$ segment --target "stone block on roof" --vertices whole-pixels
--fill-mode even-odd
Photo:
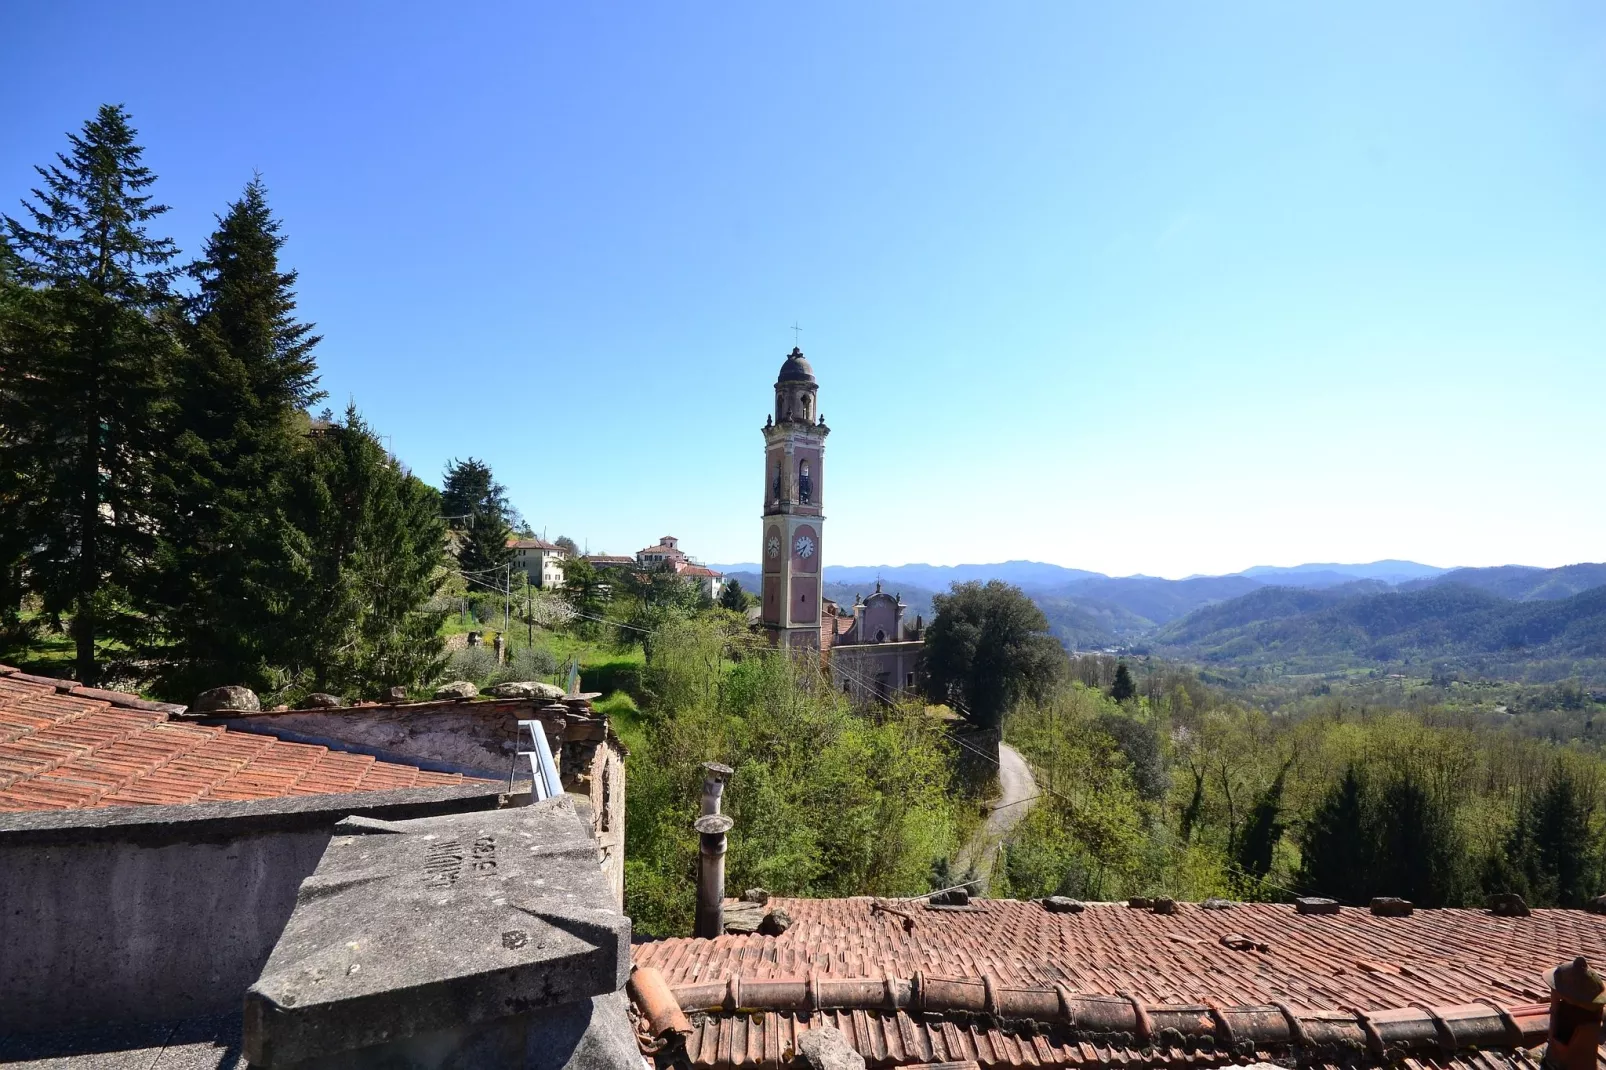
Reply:
[[[396,822],[354,819],[340,823],[315,873],[302,883],[294,911],[258,982],[246,993],[245,1046],[253,1065],[272,1068],[395,1043],[411,1036],[468,1027],[619,991],[629,975],[630,921],[611,907],[611,894],[597,866],[595,843],[567,796],[524,808]]]

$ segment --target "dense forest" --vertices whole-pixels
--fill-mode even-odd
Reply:
[[[247,181],[193,261],[157,230],[164,212],[127,112],[108,104],[84,125],[54,162],[38,168],[40,184],[23,202],[22,216],[3,215],[0,269],[0,657],[189,703],[202,688],[245,683],[276,701],[323,690],[367,696],[427,682],[441,671],[445,529],[438,492],[398,465],[354,407],[312,418],[306,410],[321,399],[314,354],[320,339],[296,314],[295,275],[278,260],[284,237],[260,178]],[[58,635],[71,639],[68,662],[40,665]]]
[[[1337,700],[1302,714],[1276,715],[1239,704],[1181,669],[1163,668],[1141,683],[1139,695],[1119,703],[1096,684],[1111,671],[1088,658],[1052,697],[1017,707],[1006,723],[1006,735],[1038,769],[1047,794],[1007,846],[994,893],[1108,898],[1157,893],[1182,898],[1285,899],[1295,894],[1325,895],[1350,904],[1392,894],[1425,906],[1481,904],[1492,892],[1518,892],[1532,905],[1579,906],[1602,891],[1602,845],[1606,840],[1606,758],[1586,740],[1556,744],[1439,709],[1411,711],[1359,707]]]

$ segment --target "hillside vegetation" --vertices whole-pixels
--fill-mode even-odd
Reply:
[[[1323,590],[1268,588],[1196,612],[1157,631],[1152,638],[1153,649],[1168,656],[1217,665],[1273,667],[1287,673],[1334,671],[1356,666],[1405,668],[1439,663],[1507,678],[1538,681],[1571,675],[1606,684],[1606,586],[1557,599],[1519,601],[1449,580],[1416,590],[1379,592],[1364,583]],[[1543,583],[1529,589],[1556,589]]]

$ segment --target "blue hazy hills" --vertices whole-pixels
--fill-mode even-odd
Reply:
[[[1360,564],[1314,563],[1291,566],[1257,566],[1235,574],[1174,580],[1145,576],[1118,577],[1032,561],[956,565],[826,566],[825,595],[847,605],[880,580],[885,589],[899,593],[912,613],[931,614],[931,598],[959,581],[1000,579],[1023,588],[1043,610],[1056,636],[1071,650],[1129,648],[1221,666],[1277,668],[1282,671],[1326,671],[1360,665],[1396,665],[1455,658],[1505,676],[1529,662],[1591,676],[1606,674],[1606,563],[1583,563],[1548,569],[1520,565],[1447,569],[1399,559]],[[714,565],[752,590],[758,582],[757,565]]]

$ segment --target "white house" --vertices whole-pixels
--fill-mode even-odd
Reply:
[[[562,547],[541,539],[528,539],[514,538],[508,541],[514,553],[513,562],[514,567],[524,571],[533,585],[544,589],[562,587],[564,583],[563,561],[568,555]]]

